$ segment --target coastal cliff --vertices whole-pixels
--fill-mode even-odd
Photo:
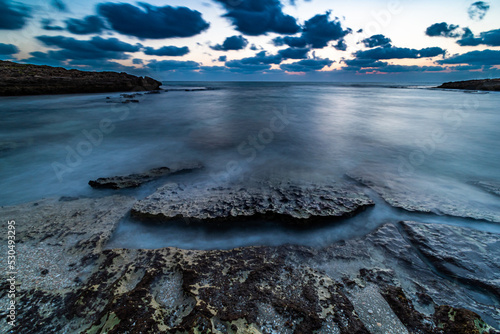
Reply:
[[[436,88],[451,89],[474,90],[493,91],[500,91],[500,79],[485,79],[483,80],[472,80],[464,81],[450,82],[444,83]]]
[[[6,61],[0,61],[0,96],[32,95],[53,94],[99,93],[104,92],[140,91],[157,90],[161,86],[160,82],[148,77],[139,77],[125,73],[109,72],[91,72],[76,70],[67,70],[60,67],[42,66],[27,64],[22,64]]]

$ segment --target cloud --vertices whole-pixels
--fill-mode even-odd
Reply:
[[[447,69],[446,67],[438,66],[428,66],[406,65],[394,65],[386,64],[385,66],[381,66],[375,69],[377,72],[384,73],[390,73],[413,72],[436,72],[443,71]],[[364,70],[360,72],[370,72],[373,70]]]
[[[260,72],[268,70],[270,70],[271,66],[272,65],[266,64],[254,64],[244,63],[240,60],[232,60],[227,62],[226,61],[225,65],[231,72],[246,73],[251,73]]]
[[[468,12],[469,17],[473,20],[478,21],[482,20],[490,9],[490,5],[486,2],[482,1],[479,1],[475,2],[469,7]]]
[[[284,14],[282,10],[282,3],[278,0],[240,0],[235,7],[234,0],[215,0],[223,5],[227,12],[224,16],[230,19],[237,30],[247,35],[257,36],[272,32],[280,34],[294,34],[298,32],[300,28],[295,19],[291,16]]]
[[[146,65],[146,67],[154,71],[160,71],[158,72],[167,71],[190,71],[195,70],[200,68],[200,66],[197,62],[191,61],[162,60],[161,61],[153,60]]]
[[[372,59],[376,60],[383,59],[402,59],[407,58],[412,59],[434,57],[440,55],[444,55],[447,51],[438,47],[434,47],[426,48],[418,50],[419,49],[402,48],[390,46],[391,47],[376,47],[378,48],[363,51],[359,51],[355,53],[355,57],[362,59]]]
[[[456,31],[459,27],[460,26],[451,24],[449,26],[446,22],[442,22],[440,23],[436,23],[430,26],[426,29],[426,35],[432,37],[442,36],[443,37],[458,37],[462,34]]]
[[[67,11],[67,7],[65,3],[61,0],[52,0],[51,2],[51,6],[58,10],[62,12]]]
[[[240,50],[245,48],[248,44],[248,40],[243,37],[244,36],[238,35],[240,36],[233,36],[226,38],[222,45],[218,44],[214,46],[211,46],[210,48],[217,51],[239,50]]]
[[[108,3],[99,4],[97,7],[98,13],[106,19],[114,30],[122,34],[141,38],[158,39],[178,37],[190,37],[198,34],[207,29],[209,25],[202,17],[200,12],[184,7],[173,7],[169,6],[159,7],[154,6],[144,3],[139,3],[140,8],[129,4],[121,3]]]
[[[337,44],[333,45],[334,48],[340,51],[346,51],[347,49],[347,43],[346,45],[345,40],[341,39],[343,40],[339,40]]]
[[[391,41],[391,39],[386,37],[385,36],[381,34],[377,34],[362,40],[362,42],[366,47],[371,48],[379,46],[386,46],[390,45]]]
[[[132,63],[138,65],[142,64],[144,63],[143,59],[135,58],[133,60],[132,58]]]
[[[42,19],[40,22],[42,26],[42,29],[52,31],[61,31],[65,29],[62,27],[53,25],[54,20],[50,19]]]
[[[87,59],[79,59],[77,60],[73,60],[69,61],[67,65],[63,65],[66,67],[76,67],[82,70],[103,71],[126,72],[131,73],[137,71],[137,68],[130,66],[126,66],[116,62],[112,61],[105,60]]]
[[[344,29],[342,26],[338,18],[330,20],[330,12],[326,12],[325,14],[319,14],[306,21],[302,29],[303,29],[301,36],[297,37],[290,36],[282,37],[278,37],[272,40],[273,44],[276,46],[281,46],[286,45],[293,47],[303,48],[307,46],[311,48],[323,48],[327,46],[330,41],[338,41],[334,47],[340,50],[345,50],[347,47],[343,39],[348,34],[352,32],[350,28]]]
[[[31,17],[30,12],[31,12],[30,8],[25,5],[17,3],[12,2],[8,0],[0,0],[0,29],[15,30],[23,28],[27,22],[27,19]]]
[[[105,27],[104,23],[100,17],[93,15],[91,16],[87,16],[82,19],[76,19],[72,18],[65,21],[66,25],[68,31],[74,34],[79,34],[79,35],[100,33]]]
[[[330,21],[330,11],[322,15],[317,15],[305,22],[303,29],[302,38],[307,42],[305,43],[313,48],[322,48],[327,46],[330,41],[342,40],[346,35],[352,32],[349,28],[344,30],[338,18]]]
[[[58,60],[85,59],[127,59],[131,57],[124,52],[138,52],[143,46],[139,44],[133,45],[121,41],[115,38],[104,39],[100,37],[94,37],[90,40],[78,40],[70,37],[58,36],[38,36],[37,39],[47,46],[52,47],[57,47],[63,50],[52,51],[48,51],[44,57],[41,52],[31,53],[31,55],[39,59],[46,57],[47,58]]]
[[[165,56],[183,56],[189,53],[190,51],[188,47],[165,46],[158,49],[155,49],[151,47],[145,47],[143,51],[146,55]]]
[[[353,59],[345,60],[343,62],[351,69],[357,70],[362,68],[369,67],[367,68],[378,67],[382,67],[387,65],[387,63],[371,59],[362,59],[357,58]]]
[[[225,56],[220,56],[218,59],[218,61],[222,62],[226,62],[227,60],[227,56],[223,55]]]
[[[281,36],[274,38],[272,41],[275,46],[280,46],[287,45],[291,47],[294,47],[303,48],[307,46],[307,44],[306,40],[301,37],[292,37],[288,36],[282,37]]]
[[[475,37],[469,30],[467,31],[471,33],[466,33],[463,38],[457,41],[458,44],[462,46],[474,46],[481,45],[496,46],[500,46],[500,28],[495,30],[480,33],[480,37]]]
[[[12,44],[6,44],[0,43],[0,55],[10,55],[18,53],[20,51],[17,46],[16,46]]]
[[[458,64],[481,65],[500,65],[500,51],[487,49],[482,51],[473,51],[463,54],[455,55],[451,57],[441,60],[437,61],[438,64]]]
[[[271,64],[279,64],[282,60],[282,56],[278,55],[268,55],[266,51],[262,51],[258,53],[253,57],[249,57],[238,60],[233,61],[236,62],[241,62],[242,64],[253,65],[264,64],[268,65]]]
[[[281,69],[288,72],[308,72],[322,70],[325,66],[329,66],[334,62],[329,59],[324,59],[318,58],[316,59],[307,59],[301,60],[297,62],[289,64],[284,64],[280,65]]]
[[[286,48],[288,49],[280,50],[278,51],[278,55],[279,55],[284,59],[306,59],[307,57],[307,53],[311,50],[307,48]]]

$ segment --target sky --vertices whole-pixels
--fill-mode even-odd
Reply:
[[[500,1],[440,0],[354,0],[350,1],[322,0],[149,0],[143,2],[126,1],[0,0],[0,59],[26,63],[99,71],[109,70],[149,76],[159,80],[188,81],[198,80],[205,81],[256,81],[409,82],[431,82],[500,77]]]

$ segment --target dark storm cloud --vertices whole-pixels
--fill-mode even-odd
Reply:
[[[87,16],[82,19],[76,19],[72,18],[65,21],[66,25],[68,31],[74,34],[81,34],[79,35],[100,33],[105,27],[104,23],[100,17],[93,15],[91,16]]]
[[[477,21],[482,20],[485,16],[488,11],[489,11],[490,7],[489,3],[482,1],[478,1],[476,2],[475,2],[469,7],[468,12],[470,18]]]
[[[90,40],[77,40],[71,37],[57,36],[38,36],[37,39],[47,46],[52,47],[57,47],[63,50],[49,51],[45,54],[49,58],[57,60],[80,59],[127,59],[131,57],[124,52],[138,52],[143,46],[139,44],[133,45],[121,41],[115,38],[105,39],[99,37],[95,37]],[[40,58],[42,53],[30,54],[36,57]]]
[[[132,58],[132,63],[138,65],[142,64],[144,63],[143,59],[135,58],[133,60]]]
[[[442,22],[440,23],[436,23],[430,26],[426,29],[426,35],[432,37],[442,36],[443,37],[458,37],[462,34],[456,30],[460,27],[458,25],[448,24],[446,22]]]
[[[322,70],[325,66],[329,66],[334,62],[329,59],[323,59],[317,58],[319,59],[307,59],[301,60],[297,62],[289,64],[284,64],[280,65],[280,68],[285,71],[292,72],[308,72]]]
[[[385,36],[381,34],[377,34],[362,40],[362,42],[366,47],[371,48],[377,47],[380,46],[386,46],[390,45],[391,41],[391,39],[386,37]]]
[[[457,43],[462,46],[474,46],[481,45],[496,46],[500,46],[500,29],[495,29],[497,30],[493,30],[481,33],[479,37],[475,37],[472,33],[468,33],[463,36],[462,39],[458,40]]]
[[[239,50],[240,50],[245,48],[248,44],[248,40],[243,37],[244,36],[238,35],[240,36],[233,36],[226,38],[222,45],[220,44],[214,45],[216,46],[211,46],[210,48],[217,51]]]
[[[27,19],[31,17],[30,14],[31,10],[28,6],[7,0],[0,0],[0,29],[13,30],[21,29],[26,25]]]
[[[10,55],[18,53],[19,51],[18,47],[14,45],[10,44],[6,44],[0,43],[0,55]]]
[[[157,39],[177,37],[190,37],[198,34],[207,29],[209,25],[202,17],[200,12],[184,7],[173,7],[169,6],[159,7],[154,6],[144,3],[139,3],[139,7],[123,3],[102,3],[97,6],[98,13],[106,19],[114,30],[122,34],[143,38]]]
[[[323,14],[319,14],[306,21],[302,29],[303,29],[301,36],[297,37],[293,37],[289,36],[285,37],[277,37],[272,41],[275,46],[281,46],[286,45],[293,47],[303,48],[307,46],[311,48],[323,48],[327,46],[330,41],[337,41],[334,47],[340,50],[344,50],[347,48],[343,39],[347,34],[351,33],[351,28],[344,29],[341,24],[338,18],[330,20],[330,12]]]
[[[441,60],[437,61],[438,64],[457,64],[480,65],[500,65],[500,51],[487,49],[482,51],[473,51],[463,54],[457,55]]]
[[[359,51],[355,53],[356,58],[363,59],[372,59],[376,60],[383,59],[402,59],[406,58],[413,59],[421,58],[434,57],[440,55],[444,55],[447,51],[437,47],[433,47],[421,49],[400,48],[391,46],[392,47],[376,47],[378,48],[363,51]]]
[[[146,55],[165,56],[183,56],[189,53],[190,51],[188,47],[165,46],[158,49],[155,49],[151,47],[147,47],[143,50]]]
[[[197,62],[191,61],[187,61],[165,60],[161,61],[153,60],[146,65],[146,67],[154,71],[190,71],[195,70],[200,68],[200,66]]]
[[[311,50],[307,48],[286,48],[288,49],[280,50],[278,51],[278,55],[279,55],[284,59],[306,59],[307,57],[307,53]]]
[[[42,29],[50,31],[60,31],[64,30],[64,28],[59,26],[53,25],[54,21],[55,20],[49,19],[42,19],[41,21]]]
[[[294,34],[298,32],[300,28],[295,19],[291,16],[284,14],[282,10],[282,3],[278,0],[240,0],[236,5],[234,0],[215,0],[223,5],[227,12],[224,16],[230,19],[237,30],[245,34],[254,36],[261,35],[271,32],[282,34]]]

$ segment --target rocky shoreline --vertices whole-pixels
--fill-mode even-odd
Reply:
[[[330,185],[257,183],[243,188],[238,185],[177,184],[169,183],[141,201],[121,194],[99,198],[74,198],[46,199],[35,202],[0,208],[1,227],[6,230],[8,220],[16,220],[17,282],[17,316],[15,328],[1,322],[0,331],[18,333],[327,333],[497,334],[500,321],[499,303],[500,241],[499,235],[455,226],[407,221],[386,223],[364,237],[335,243],[321,248],[287,245],[274,247],[262,246],[207,251],[166,248],[150,250],[107,249],[107,244],[122,219],[131,214],[159,219],[164,225],[172,219],[183,219],[208,225],[263,215],[268,219],[300,224],[310,228],[321,214],[333,219],[354,213],[374,202],[362,192],[362,186],[346,182]],[[0,302],[8,303],[7,275],[2,272]],[[378,192],[376,184],[365,176],[357,179]],[[2,250],[6,254],[7,241],[2,240]],[[0,315],[5,318],[8,312],[2,308]],[[426,210],[416,204],[411,208]],[[387,197],[401,195],[388,192]],[[140,180],[145,175],[135,174]]]
[[[452,82],[447,82],[435,88],[446,89],[459,89],[463,90],[484,91],[500,91],[500,79],[485,79],[481,80],[472,80]]]
[[[22,64],[6,61],[0,61],[0,96],[42,95],[45,94],[66,94],[89,93],[119,92],[138,91],[149,91],[158,90],[162,84],[160,82],[148,77],[139,77],[125,73],[107,72],[94,72],[75,70],[77,69],[67,70],[60,67],[42,66],[27,64]]]

